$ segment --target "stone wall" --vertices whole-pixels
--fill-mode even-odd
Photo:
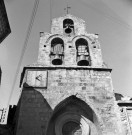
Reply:
[[[30,89],[35,89],[33,90],[37,92],[42,95],[41,96],[47,103],[51,109],[51,112],[54,111],[55,107],[61,102],[70,97],[74,95],[77,98],[85,102],[93,111],[97,117],[98,121],[98,125],[102,135],[126,135],[122,131],[122,126],[120,117],[120,113],[119,109],[115,100],[112,83],[110,69],[106,69],[84,68],[65,68],[59,67],[61,68],[51,67],[47,68],[41,67],[37,68],[33,67],[27,67],[23,85],[24,85],[23,95],[25,95],[25,98],[31,96],[33,96],[32,92]],[[34,102],[35,98],[34,97],[30,104],[27,99],[21,100],[26,103],[22,103],[23,107],[28,111],[27,106],[31,112],[33,111],[31,106],[35,106],[37,105]],[[40,82],[39,84],[37,79],[35,78],[39,76],[39,74],[44,75],[39,81]],[[35,107],[35,111],[40,110],[43,108],[39,105],[38,109]],[[26,115],[30,112],[23,114],[26,116],[21,116],[26,118],[27,116]],[[45,104],[43,101],[40,105],[45,106],[41,104]],[[47,112],[47,116],[48,114],[50,112]],[[47,74],[44,73],[47,72]],[[37,114],[36,112],[35,115]],[[33,84],[33,88],[32,87]]]
[[[24,67],[21,80],[22,90],[19,106],[19,114],[17,119],[18,123],[16,129],[16,135],[58,135],[63,133],[60,132],[64,125],[68,126],[67,121],[72,125],[78,125],[79,121],[82,126],[83,131],[83,135],[88,135],[91,131],[91,135],[131,135],[123,128],[127,128],[122,124],[120,110],[115,99],[112,82],[111,75],[111,69],[106,68],[103,62],[102,57],[100,45],[96,34],[87,34],[86,29],[85,22],[82,20],[71,15],[66,15],[66,16],[58,18],[53,19],[51,29],[51,33],[41,33],[40,38],[38,61],[34,64],[29,67]],[[58,45],[64,46],[64,50],[63,54],[62,65],[53,65],[51,57],[51,52],[53,45],[51,48],[52,39],[58,38],[63,42],[53,42]],[[88,48],[87,54],[90,59],[90,64],[87,66],[77,66],[77,48],[76,41],[81,38],[85,41],[78,44],[85,47],[84,51]],[[74,23],[74,29],[75,31],[71,34],[65,34],[63,28],[63,20],[67,18],[72,19]],[[80,126],[76,133],[81,133]],[[56,53],[53,55],[57,55],[60,53]],[[84,53],[80,56],[86,55]]]

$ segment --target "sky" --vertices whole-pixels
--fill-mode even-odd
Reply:
[[[37,60],[39,45],[39,33],[43,31],[44,32],[50,32],[50,19],[59,17],[65,15],[66,13],[64,9],[67,5],[67,1],[70,8],[69,13],[84,20],[86,22],[87,32],[90,33],[95,33],[99,34],[99,40],[101,45],[103,58],[104,62],[108,65],[108,67],[113,69],[112,72],[112,80],[113,84],[114,92],[120,93],[126,96],[132,96],[132,34],[132,0],[51,0],[51,9],[50,6],[50,0],[39,0],[38,8],[27,45],[26,49],[23,55],[22,52],[28,29],[34,5],[35,0],[5,0],[5,4],[6,8],[11,29],[11,34],[1,43],[0,48],[0,63],[2,70],[2,80],[0,88],[0,107],[4,107],[10,104],[17,104],[18,101],[21,94],[21,88],[19,88],[20,79],[20,75],[24,66],[26,66],[36,62]],[[23,59],[22,60],[19,72],[16,79],[16,72],[21,55]],[[15,86],[12,90],[13,85],[15,78],[16,80]]]

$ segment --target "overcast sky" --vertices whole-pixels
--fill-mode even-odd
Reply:
[[[87,28],[88,33],[99,33],[99,40],[101,45],[103,58],[104,62],[107,63],[108,67],[113,69],[112,76],[114,91],[120,93],[124,95],[132,96],[132,0],[68,0],[69,5],[71,6],[70,13],[71,14],[85,20]],[[2,70],[2,79],[0,91],[0,106],[6,106],[12,93],[10,104],[17,104],[19,98],[21,93],[21,88],[19,88],[20,74],[24,66],[29,65],[36,62],[37,60],[39,44],[39,32],[42,31],[46,32],[50,32],[50,18],[53,18],[63,16],[65,13],[64,9],[67,4],[67,0],[52,0],[52,13],[50,13],[50,0],[40,0],[38,9],[32,29],[25,53],[24,54],[19,73],[13,92],[12,92],[12,87],[15,77],[18,64],[24,44],[34,4],[35,0],[5,0],[5,3],[9,21],[11,27],[12,33],[4,40],[0,46],[0,63]]]

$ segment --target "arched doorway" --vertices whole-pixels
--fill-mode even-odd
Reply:
[[[75,121],[71,121],[71,120],[67,122],[63,124],[63,125],[61,133],[64,135],[77,135],[75,134],[80,135],[82,134],[82,130],[80,126],[80,123],[79,123]]]
[[[70,112],[65,112],[67,113],[64,113],[58,117],[55,123],[55,134],[58,135],[90,135],[91,129],[90,130],[91,126],[90,128],[91,124],[90,121],[88,122],[82,117],[85,117],[78,114]]]
[[[57,106],[54,111],[52,116],[48,124],[47,131],[46,135],[98,135],[97,131],[96,126],[94,123],[94,119],[96,119],[92,117],[94,117],[92,109],[83,101],[79,99],[74,96],[71,96],[63,101],[58,105]]]

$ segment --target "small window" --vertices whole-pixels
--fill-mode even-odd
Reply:
[[[75,44],[76,44],[77,54],[77,62],[78,66],[90,66],[90,59],[89,52],[88,43],[86,39],[81,38],[77,40]]]
[[[54,38],[51,42],[51,60],[53,65],[61,65],[63,63],[64,51],[64,43],[62,39],[60,38]]]

